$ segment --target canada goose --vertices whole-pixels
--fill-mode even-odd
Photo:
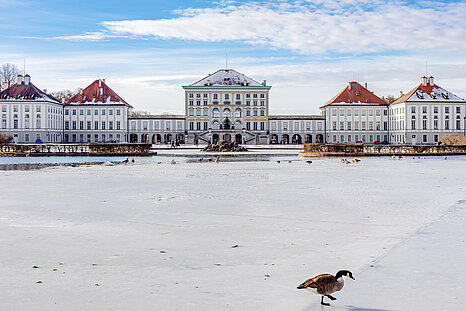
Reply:
[[[219,163],[219,156],[217,156],[215,162],[218,163]]]
[[[122,163],[127,164],[129,162],[129,158],[128,158],[124,160],[123,159]]]
[[[291,163],[293,161],[289,160],[288,159],[288,163]]]
[[[324,296],[325,296],[332,300],[337,300],[331,294],[342,289],[344,285],[343,275],[354,280],[354,278],[351,271],[345,270],[339,270],[335,276],[328,274],[321,274],[307,280],[298,286],[297,289],[307,289],[317,294],[322,295],[321,302],[322,306],[323,305],[329,306],[329,303],[324,303],[323,300]]]
[[[200,164],[202,162],[204,158],[201,158],[197,160]]]
[[[210,158],[207,160],[211,163],[213,160],[214,159]]]
[[[277,163],[280,163],[280,160],[277,160]]]
[[[305,162],[310,165],[311,163],[312,165],[312,161],[310,160],[309,160],[305,161]]]
[[[354,159],[355,163],[358,163],[362,160],[357,159]]]
[[[135,159],[133,157],[131,161],[133,163],[135,163]]]
[[[174,164],[172,165],[176,164],[176,162],[173,158],[170,162],[170,164]]]

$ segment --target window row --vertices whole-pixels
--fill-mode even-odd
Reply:
[[[374,116],[374,112],[375,112],[375,116],[379,116],[383,113],[384,117],[388,115],[388,111],[387,109],[375,108],[376,109],[370,108],[342,108],[336,109],[338,108],[332,108],[331,110],[332,116],[337,116],[337,110],[339,116],[353,116],[351,115],[357,116],[361,115],[362,116]]]
[[[92,115],[92,109],[79,109],[79,115],[84,115],[86,112],[86,115]],[[78,109],[71,109],[66,108],[65,111],[65,115],[69,115],[71,110],[71,114],[73,115],[77,115],[78,111]],[[101,109],[101,115],[107,115],[107,109]],[[93,114],[95,115],[99,115],[99,109],[93,109]],[[108,115],[112,115],[114,114],[114,110],[112,109],[108,109]],[[116,109],[115,112],[116,115],[121,115],[121,109]]]
[[[114,122],[109,120],[107,129],[107,122],[103,121],[102,122],[96,121],[93,122],[89,121],[86,122],[82,121],[76,122],[78,121],[65,121],[65,130],[98,130],[121,130],[121,125],[120,121],[116,121],[116,126],[114,129]],[[93,128],[92,126],[93,123]],[[71,129],[70,127],[71,124]]]
[[[217,99],[222,98],[226,100],[232,99],[241,100],[241,94],[232,94],[228,93],[224,94],[214,93],[213,95],[213,99]],[[191,98],[208,98],[209,93],[189,93],[188,97]],[[265,93],[247,93],[246,95],[245,93],[245,98],[265,98]]]

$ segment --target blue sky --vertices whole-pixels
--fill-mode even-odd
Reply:
[[[273,87],[271,92],[271,113],[317,114],[319,107],[339,91],[351,80],[368,83],[370,89],[380,96],[399,95],[400,90],[406,92],[418,83],[418,78],[424,74],[427,60],[429,75],[434,75],[438,84],[464,98],[466,93],[466,3],[462,1],[372,1],[366,0],[198,1],[54,1],[0,0],[2,15],[0,22],[0,63],[10,62],[22,67],[25,59],[27,71],[38,87],[49,90],[74,89],[85,86],[97,78],[106,78],[109,85],[137,109],[159,113],[166,112],[183,113],[183,92],[181,87],[225,66],[225,54],[228,53],[229,66],[259,81],[266,79]]]

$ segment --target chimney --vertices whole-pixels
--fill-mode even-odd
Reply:
[[[435,77],[431,76],[429,78],[429,84],[432,86],[434,86],[434,78]]]
[[[422,78],[421,76],[421,83],[423,86],[427,86],[427,77],[423,76]]]
[[[351,82],[349,82],[348,87],[349,91],[351,91],[351,86],[352,88]]]
[[[20,73],[17,77],[17,84],[20,85],[21,85],[23,81],[23,77]]]
[[[47,89],[43,89],[43,93],[47,94]]]
[[[79,94],[82,95],[83,93],[83,89],[81,88],[79,88]]]
[[[403,91],[400,91],[400,96],[403,96]]]
[[[365,83],[365,87],[367,90],[368,85],[369,84]]]
[[[30,75],[26,74],[24,77],[24,83],[25,85],[29,85],[30,83],[31,78]]]
[[[99,78],[98,82],[99,80],[99,89],[101,86],[101,82],[102,82]]]
[[[266,80],[263,80],[263,81],[262,85],[265,86],[266,86]]]
[[[100,88],[100,94],[102,97],[103,93],[103,88]]]
[[[65,104],[66,100],[66,98],[62,98],[62,103]]]
[[[207,80],[207,85],[210,86],[211,85],[210,80]]]
[[[102,79],[102,81],[105,85],[105,79]]]

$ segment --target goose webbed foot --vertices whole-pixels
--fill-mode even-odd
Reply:
[[[327,306],[331,306],[330,305],[329,303],[326,303],[323,301],[324,297],[323,295],[321,298],[321,305]]]
[[[336,298],[330,295],[327,295],[327,297],[333,301],[337,299]]]

